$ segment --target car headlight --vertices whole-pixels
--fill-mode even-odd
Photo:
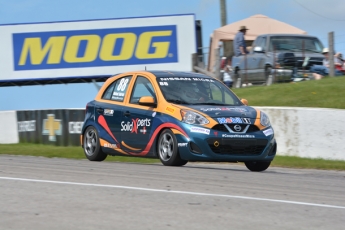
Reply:
[[[181,110],[182,122],[184,122],[188,124],[198,124],[202,125],[210,123],[209,122],[205,117],[200,114],[197,113],[189,110]]]
[[[267,127],[271,126],[269,118],[264,112],[260,111],[260,121],[261,125]]]

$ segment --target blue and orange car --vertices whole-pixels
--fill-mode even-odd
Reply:
[[[231,90],[218,80],[202,74],[190,72],[166,71],[136,71],[123,73],[109,78],[103,85],[95,98],[87,104],[85,118],[81,138],[81,143],[86,157],[92,161],[102,161],[109,155],[159,158],[164,165],[171,166],[183,166],[189,161],[224,162],[244,162],[247,168],[252,171],[263,171],[267,169],[276,155],[277,145],[274,135],[274,131],[267,115],[263,112],[248,106],[246,99],[239,99]]]

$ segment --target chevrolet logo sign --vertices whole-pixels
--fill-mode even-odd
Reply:
[[[55,119],[55,114],[47,114],[48,119],[44,119],[43,122],[43,129],[42,134],[45,135],[49,135],[49,141],[56,141],[56,135],[62,135],[62,127],[61,120],[59,119]]]

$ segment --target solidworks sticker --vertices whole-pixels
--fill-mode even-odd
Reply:
[[[268,129],[263,131],[263,133],[267,136],[272,135],[273,134],[273,130],[270,128]]]
[[[209,135],[210,131],[209,129],[206,129],[198,127],[191,127],[190,130],[191,132],[200,133],[206,134]]]

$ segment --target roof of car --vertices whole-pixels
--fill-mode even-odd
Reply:
[[[154,70],[152,71],[146,71],[153,74],[157,77],[190,77],[207,78],[212,78],[208,76],[203,74],[192,72],[174,71],[168,71]]]
[[[151,71],[147,70],[143,70],[141,71],[135,71],[119,73],[112,75],[112,77],[116,77],[121,74],[126,74],[126,73],[130,74],[139,73],[145,73],[143,72],[151,73],[157,77],[188,77],[207,78],[213,78],[204,74],[192,72],[178,71],[173,71],[165,70],[167,71],[161,70],[153,70]]]

